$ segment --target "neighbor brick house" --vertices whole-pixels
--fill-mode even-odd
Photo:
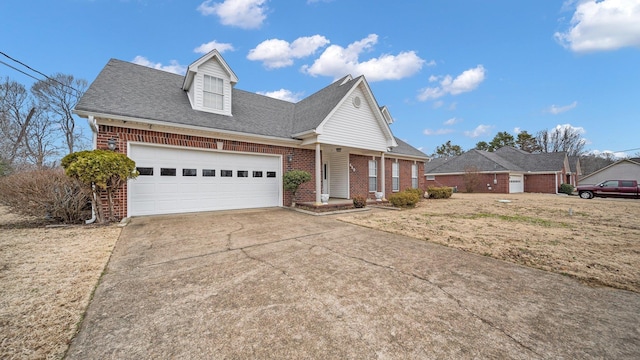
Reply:
[[[425,173],[427,186],[447,186],[454,187],[463,192],[509,193],[533,192],[531,193],[557,193],[560,185],[566,183],[577,185],[577,169],[579,169],[579,159],[572,168],[565,152],[541,153],[529,153],[522,150],[507,146],[492,152],[473,149],[455,157],[434,159],[425,165]]]
[[[322,193],[334,198],[349,199],[356,195],[374,198],[375,193],[387,194],[409,187],[425,188],[424,171],[425,154],[395,137],[390,128],[393,120],[387,108],[378,104],[364,76],[355,77],[345,76],[297,103],[293,103],[237,89],[238,78],[218,52],[213,50],[190,65],[183,76],[113,59],[108,62],[76,106],[75,113],[89,120],[94,136],[94,148],[106,149],[110,146],[133,159],[140,174],[137,179],[129,181],[116,197],[116,212],[119,217],[142,215],[279,206],[289,205],[292,201],[291,193],[283,191],[282,176],[286,171],[296,169],[305,170],[312,174],[312,181],[301,186],[297,201],[320,203]]]

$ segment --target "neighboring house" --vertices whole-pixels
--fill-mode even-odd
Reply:
[[[636,180],[640,183],[640,158],[633,158],[629,159],[623,159],[581,178],[579,181],[579,185],[594,185],[607,180]]]
[[[312,173],[312,181],[301,186],[296,201],[321,203],[321,193],[327,193],[333,198],[349,199],[358,194],[373,198],[375,192],[389,193],[410,187],[424,188],[424,161],[429,158],[423,153],[394,137],[389,125],[394,122],[387,108],[379,106],[365,78],[346,76],[297,103],[291,103],[235,88],[238,78],[218,52],[214,50],[189,65],[185,76],[178,75],[114,59],[110,60],[91,85],[74,109],[77,114],[88,119],[94,133],[94,148],[107,149],[109,145],[134,160],[141,176],[129,182],[117,195],[115,212],[120,217],[141,215],[280,206],[292,204],[291,193],[283,191],[282,176],[288,170],[300,169]]]
[[[574,164],[576,170],[572,170],[566,153],[561,152],[532,154],[512,147],[503,147],[493,152],[478,150],[470,150],[458,156],[445,159],[434,159],[425,165],[425,173],[427,186],[447,186],[454,187],[463,192],[514,193],[528,192],[543,193],[557,193],[561,183],[569,183],[575,186],[576,172],[579,167],[579,163]]]

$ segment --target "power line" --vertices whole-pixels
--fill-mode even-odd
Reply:
[[[45,74],[18,60],[12,57],[1,51],[0,50],[0,54],[13,61],[29,69],[34,72],[39,74],[43,76],[47,79],[57,83],[64,87],[70,88],[76,92],[76,94],[80,94],[81,92],[75,88],[69,85],[63,83],[54,78],[52,78]],[[3,62],[0,62],[1,63],[9,67],[26,75],[39,81],[42,80],[33,76],[10,65]],[[67,92],[63,90],[64,92],[70,95],[75,96]]]
[[[0,64],[2,64],[15,70],[38,81],[40,81],[42,80],[38,78],[19,69],[0,60]]]

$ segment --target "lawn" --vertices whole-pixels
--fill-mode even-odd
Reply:
[[[0,206],[0,334],[0,359],[59,359],[64,355],[88,304],[92,293],[111,254],[121,229],[116,226],[81,226],[47,227],[43,223],[9,214],[6,207]]]
[[[399,211],[381,210],[340,217],[342,221],[399,234],[515,263],[571,276],[593,285],[601,285],[640,292],[640,223],[637,218],[640,213],[640,200],[616,199],[598,199],[586,200],[573,196],[540,194],[470,194],[455,193],[449,200],[422,200],[416,208]]]

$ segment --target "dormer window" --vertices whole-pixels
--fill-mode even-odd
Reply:
[[[223,79],[222,79],[207,75],[204,75],[203,100],[204,107],[213,109],[218,110],[224,110],[224,83]]]

